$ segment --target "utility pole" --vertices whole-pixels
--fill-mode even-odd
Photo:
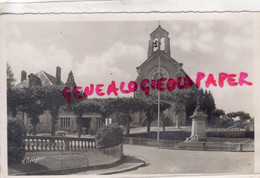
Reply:
[[[160,91],[158,88],[158,116],[157,131],[157,143],[159,146],[160,133],[159,128],[160,130]],[[160,62],[161,62],[160,59],[161,59],[159,55],[159,80],[161,76],[160,75],[160,69],[161,71],[160,67],[161,69]]]

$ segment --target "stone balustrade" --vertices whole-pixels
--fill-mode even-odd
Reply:
[[[96,143],[94,138],[86,138],[68,137],[48,136],[26,136],[25,141],[25,150],[28,151],[86,151],[95,150],[96,148]]]

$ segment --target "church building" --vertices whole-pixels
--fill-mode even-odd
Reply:
[[[140,87],[142,81],[145,79],[152,80],[157,80],[161,78],[165,78],[169,79],[171,78],[176,79],[179,77],[183,78],[188,75],[185,72],[182,68],[183,64],[178,62],[171,57],[171,53],[169,33],[165,30],[159,25],[150,35],[150,39],[148,45],[148,53],[147,58],[141,65],[136,68],[138,75],[136,81]],[[167,110],[164,117],[167,117],[170,125],[176,125],[177,116],[178,118],[178,124],[182,125],[186,125],[186,116],[185,105],[181,104],[176,105],[177,103],[173,101],[171,108]],[[134,94],[134,98],[142,98],[147,97],[144,92],[139,88]],[[139,117],[138,117],[133,121],[137,124],[141,124],[144,120],[144,114],[139,113]],[[158,94],[158,90],[150,90],[149,94],[152,95]],[[168,91],[162,91],[161,94],[162,94]],[[177,106],[178,108],[178,115],[176,111]],[[152,119],[155,121],[157,122],[156,119]],[[152,123],[153,126],[156,123]],[[196,88],[194,84],[193,87]]]

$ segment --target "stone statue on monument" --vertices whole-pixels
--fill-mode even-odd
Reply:
[[[193,114],[190,118],[192,118],[192,125],[191,136],[187,138],[185,142],[204,142],[208,141],[207,137],[206,136],[206,119],[208,115],[204,113],[203,108],[202,110],[200,100],[198,95],[197,100],[197,102],[196,107]]]
[[[198,114],[198,112],[203,112],[203,110],[201,108],[201,103],[198,95],[197,100],[197,102],[196,107],[193,113],[193,116]]]

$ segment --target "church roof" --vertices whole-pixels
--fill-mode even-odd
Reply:
[[[33,75],[37,77],[41,80],[42,86],[51,86],[56,85],[57,78],[51,75],[44,71],[40,71],[35,74],[31,74],[29,75]],[[15,88],[29,88],[29,78],[27,77],[28,78],[24,80],[18,84],[13,87]],[[61,85],[66,85],[62,82],[61,80]]]
[[[157,51],[155,52],[150,56],[138,67],[135,68],[139,69],[140,68],[147,63],[152,59],[154,58],[154,56],[160,53],[162,53],[162,55],[166,56],[166,57],[171,59],[173,63],[177,63],[177,64],[179,63],[172,58],[163,52],[161,51]]]
[[[153,34],[159,32],[157,31],[161,31],[167,34],[168,34],[170,33],[165,30],[159,25],[150,35],[151,36],[153,36]]]

